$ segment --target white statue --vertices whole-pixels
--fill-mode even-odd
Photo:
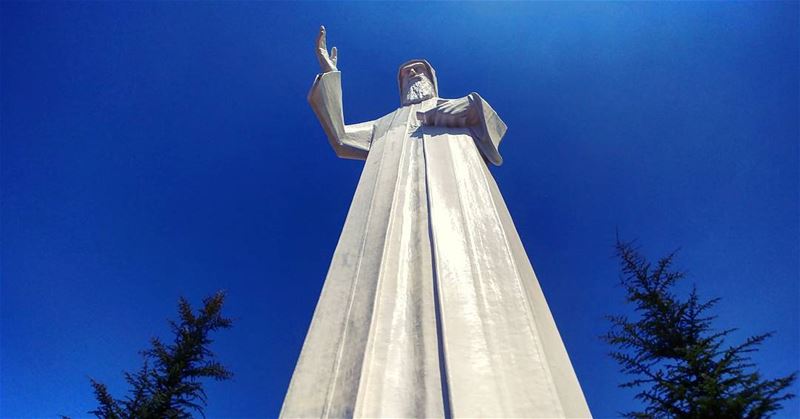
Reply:
[[[280,414],[284,417],[585,417],[591,416],[567,354],[511,218],[486,162],[498,165],[503,161],[497,149],[507,127],[484,99],[475,92],[459,99],[439,99],[435,72],[426,60],[413,60],[401,65],[398,77],[402,107],[376,120],[350,125],[344,123],[336,47],[328,54],[324,26],[317,40],[317,54],[323,71],[315,79],[308,98],[337,156],[366,161],[309,330]]]

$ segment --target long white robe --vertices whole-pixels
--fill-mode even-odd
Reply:
[[[472,127],[450,128],[421,125],[416,114],[443,101],[437,98],[402,107],[376,121],[344,126],[341,104],[340,72],[329,72],[318,76],[308,97],[338,156],[366,161],[310,327],[280,414],[284,417],[589,417],[589,410],[537,280],[500,193],[486,165],[486,160],[499,163],[497,148],[506,127],[487,103],[474,93],[482,122]]]

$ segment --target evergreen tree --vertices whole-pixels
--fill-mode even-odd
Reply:
[[[128,396],[124,399],[114,399],[104,384],[91,379],[98,406],[95,410],[88,412],[100,418],[115,419],[140,418],[190,418],[193,411],[202,415],[207,399],[200,379],[207,378],[218,380],[229,379],[233,374],[214,358],[214,354],[207,347],[213,342],[209,337],[210,332],[231,327],[231,319],[223,317],[221,312],[225,295],[221,292],[203,300],[203,306],[196,315],[187,300],[181,298],[178,306],[180,321],[169,321],[174,335],[174,342],[166,345],[158,338],[151,339],[151,348],[142,352],[145,359],[142,368],[134,373],[125,372],[125,378],[130,387]]]
[[[774,379],[763,379],[749,356],[772,334],[766,333],[747,338],[743,343],[725,347],[724,338],[736,329],[716,330],[711,325],[716,317],[708,312],[720,299],[701,300],[694,287],[685,299],[678,296],[673,291],[674,286],[686,273],[672,268],[674,252],[662,258],[654,265],[647,261],[632,244],[617,240],[616,253],[620,261],[621,283],[627,293],[626,300],[634,306],[636,318],[632,319],[622,315],[608,316],[613,326],[603,339],[614,347],[610,355],[620,364],[622,372],[633,377],[619,386],[640,390],[635,397],[643,403],[644,410],[624,413],[625,417],[642,418],[767,418],[783,407],[780,403],[795,396],[786,391],[796,378],[796,373]]]

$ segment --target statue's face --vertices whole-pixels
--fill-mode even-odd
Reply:
[[[418,76],[423,75],[427,77],[427,69],[423,63],[417,62],[403,67],[400,71],[400,76],[404,83],[404,84]]]
[[[400,69],[400,75],[402,87],[402,101],[404,105],[413,103],[417,103],[435,96],[434,87],[428,75],[427,69],[425,65],[421,63],[412,63]]]

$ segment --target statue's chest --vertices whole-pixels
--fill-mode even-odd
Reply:
[[[439,103],[445,100],[436,98],[435,98],[431,98],[417,104],[410,105],[409,111],[405,116],[405,122],[409,133],[412,133],[418,130],[423,126],[420,113],[427,111],[435,107]]]
[[[403,142],[423,140],[426,136],[446,134],[455,135],[468,134],[468,128],[439,127],[423,125],[420,114],[433,108],[447,99],[432,98],[420,103],[400,108],[385,117],[377,124],[372,143],[371,154],[380,149],[388,149],[401,148]]]

